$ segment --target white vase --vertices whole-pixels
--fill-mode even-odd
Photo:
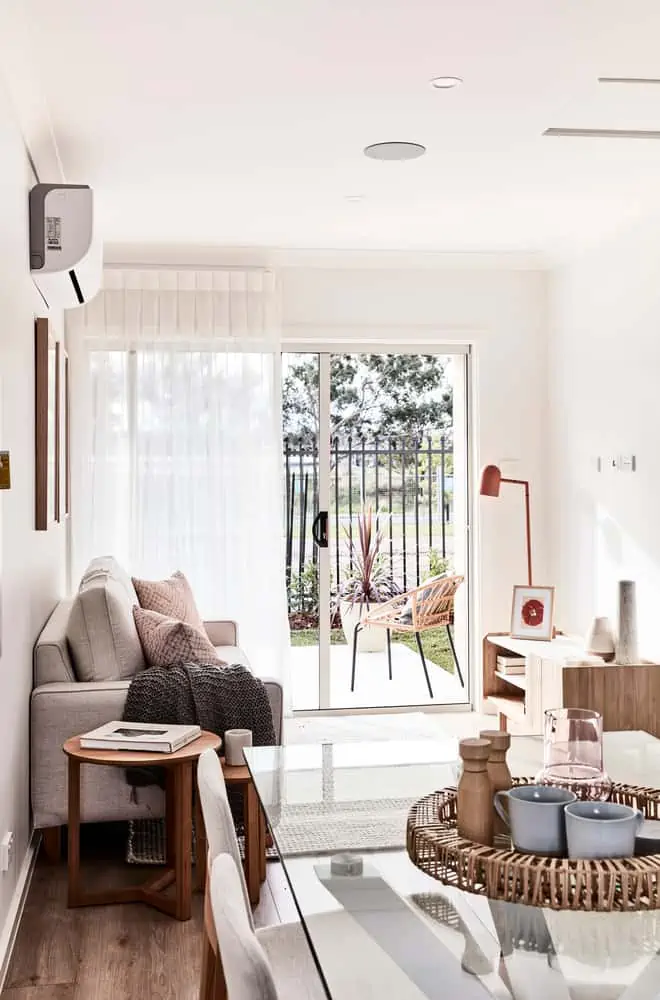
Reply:
[[[619,582],[619,599],[618,636],[616,646],[616,663],[626,665],[639,663],[636,605],[636,598],[635,581],[623,580]]]
[[[599,656],[604,660],[608,662],[614,659],[615,651],[615,640],[614,633],[609,620],[607,617],[595,617],[585,639],[585,649],[589,654]]]
[[[340,605],[340,611],[343,629],[347,644],[352,649],[355,625],[368,615],[374,612],[380,605],[372,602],[368,606],[341,600]],[[386,628],[367,626],[358,632],[358,641],[357,646],[358,652],[383,652],[386,647]]]

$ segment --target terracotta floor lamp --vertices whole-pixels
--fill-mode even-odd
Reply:
[[[499,497],[501,483],[520,485],[524,488],[526,517],[526,539],[528,574],[528,585],[532,586],[531,530],[529,490],[529,481],[506,478],[502,477],[501,471],[497,465],[486,465],[482,472],[480,490],[481,496]]]

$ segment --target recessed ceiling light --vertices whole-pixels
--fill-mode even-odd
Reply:
[[[455,76],[437,76],[439,77],[432,78],[430,82],[432,87],[436,89],[451,89],[459,85],[463,82],[462,78]]]
[[[417,143],[402,141],[392,141],[373,144],[365,147],[364,154],[369,158],[386,161],[399,161],[416,159],[422,156],[426,151],[426,147]]]
[[[352,203],[357,203],[362,202],[365,198],[365,194],[349,194],[345,196],[345,200]]]

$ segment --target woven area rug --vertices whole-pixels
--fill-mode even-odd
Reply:
[[[293,804],[285,806],[275,832],[276,839],[282,851],[288,856],[316,855],[336,851],[370,851],[399,849],[405,846],[406,823],[409,810],[415,799],[383,799],[370,801],[329,804]],[[164,819],[130,821],[126,861],[136,865],[164,865],[166,858],[166,832]],[[267,860],[278,860],[278,850],[274,846],[267,849]],[[244,833],[240,828],[237,832],[242,857],[244,857]],[[195,857],[195,834],[193,829],[193,862]]]
[[[164,819],[145,819],[129,821],[129,827],[126,860],[129,864],[142,865],[164,865],[166,860],[166,829]],[[241,828],[237,832],[241,857],[244,858],[244,836]],[[278,854],[275,847],[267,848],[267,860],[277,860]],[[195,864],[196,850],[196,840],[195,831],[193,826],[193,846],[192,857]]]
[[[319,804],[288,804],[283,807],[280,821],[275,831],[275,837],[282,851],[289,856],[319,854],[334,851],[369,851],[399,849],[405,847],[407,815],[415,799],[405,798]]]
[[[336,851],[370,851],[400,849],[405,846],[407,815],[416,797],[313,803],[282,803],[274,834],[283,851],[290,856],[316,855]],[[306,717],[285,719],[285,743],[292,744],[346,743],[350,742],[433,739],[445,737],[445,720],[418,713],[346,717]],[[129,823],[128,862],[135,864],[163,864],[165,859],[165,828],[163,820],[140,820]],[[268,860],[275,860],[278,856],[276,848],[268,848]],[[239,842],[243,851],[242,829],[238,828]]]

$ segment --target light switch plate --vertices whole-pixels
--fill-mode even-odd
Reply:
[[[14,833],[8,830],[0,842],[0,872],[4,873],[8,871],[11,863],[14,844]]]
[[[627,473],[636,471],[636,455],[609,455],[596,457],[596,467],[598,472],[622,472]]]
[[[5,489],[7,490],[11,488],[10,463],[10,455],[8,451],[0,451],[0,490]]]

